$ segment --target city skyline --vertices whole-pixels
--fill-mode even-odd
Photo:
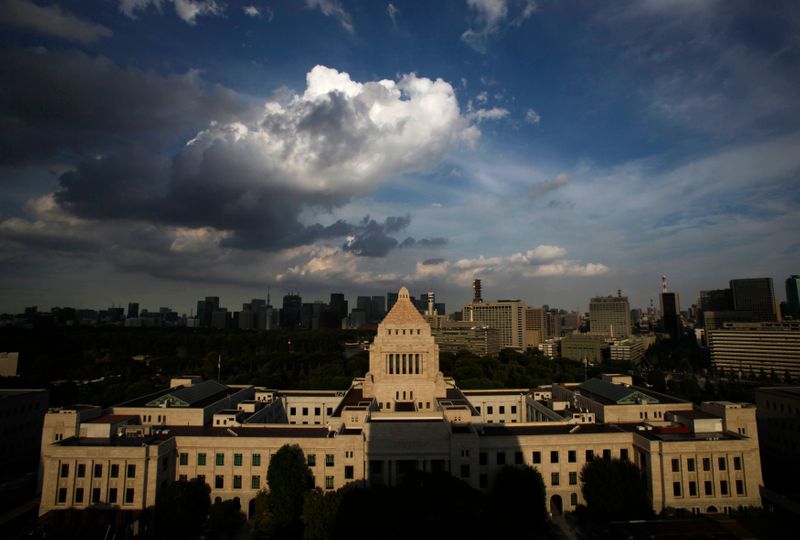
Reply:
[[[623,291],[634,308],[657,304],[662,273],[687,308],[700,290],[723,289],[732,278],[772,277],[777,300],[784,300],[784,279],[798,272],[798,142],[798,6],[696,1],[598,3],[495,0],[449,1],[430,5],[319,0],[292,3],[191,1],[49,2],[0,0],[0,73],[7,84],[0,99],[0,277],[0,312],[21,312],[26,305],[96,307],[133,303],[188,311],[198,298],[213,293],[235,307],[272,289],[274,299],[295,288],[308,300],[326,300],[329,293],[383,295],[404,283],[417,294],[432,288],[451,311],[469,302],[471,280],[481,278],[487,301],[507,297],[587,312],[589,298]]]

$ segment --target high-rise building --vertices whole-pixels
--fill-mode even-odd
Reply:
[[[465,305],[462,311],[462,317],[464,321],[480,323],[493,328],[497,328],[500,332],[500,339],[502,348],[510,348],[523,351],[525,347],[525,311],[527,306],[519,300],[499,300],[492,302],[482,302]]]
[[[369,310],[370,323],[378,323],[383,319],[386,314],[385,305],[385,298],[382,296],[372,296],[370,300],[370,312]]]
[[[337,323],[340,324],[343,318],[347,317],[348,311],[348,302],[345,298],[343,293],[331,293],[330,297],[329,308],[330,311],[336,319]]]
[[[772,278],[751,278],[747,279],[734,279],[730,281],[730,287],[735,311],[747,311],[752,312],[754,318],[753,320],[757,322],[766,321],[778,321],[778,315],[777,305],[775,300],[773,284]]]
[[[127,317],[128,318],[138,318],[139,316],[139,304],[134,302],[128,304]]]
[[[592,298],[589,305],[591,332],[597,334],[602,334],[610,337],[619,338],[625,338],[631,336],[631,324],[629,303],[627,297],[618,292],[618,296],[596,297]]]
[[[785,282],[788,313],[795,320],[800,319],[800,275],[791,275]]]
[[[661,302],[662,326],[664,332],[674,339],[681,336],[683,327],[681,320],[680,309],[680,302],[678,293],[674,292],[663,292],[659,295]]]
[[[548,336],[547,332],[546,311],[542,308],[526,307],[525,312],[525,345],[526,349],[536,347],[543,342],[553,336]]]
[[[214,312],[219,309],[219,297],[212,296],[207,296],[204,300],[197,301],[197,317],[201,327],[212,327],[212,316]]]
[[[390,311],[396,302],[398,298],[398,293],[394,292],[387,292],[386,297],[386,307],[387,311]]]
[[[795,380],[800,379],[800,322],[777,323],[773,322],[757,322],[755,323],[728,323],[721,329],[708,331],[708,341],[712,364],[715,370],[746,379],[754,379],[764,377]]]
[[[280,316],[281,326],[284,328],[298,328],[301,323],[302,297],[296,292],[291,292],[283,297],[283,302]]]

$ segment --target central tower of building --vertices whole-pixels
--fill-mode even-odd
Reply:
[[[434,340],[429,325],[412,302],[407,289],[403,287],[399,291],[397,301],[379,326],[376,336],[370,348],[370,367],[363,384],[363,394],[365,398],[375,398],[382,410],[431,410],[436,407],[436,398],[446,398],[446,388],[443,376],[439,369],[439,349]]]

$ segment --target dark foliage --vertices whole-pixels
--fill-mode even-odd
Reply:
[[[646,481],[640,469],[634,464],[626,460],[612,459],[595,459],[584,466],[580,474],[581,480],[583,484],[582,491],[591,519],[598,522],[605,522],[621,520],[648,519],[653,515],[647,493]]]
[[[497,537],[508,538],[531,538],[543,529],[547,520],[546,501],[546,491],[543,477],[537,469],[529,466],[506,466],[501,469],[495,477],[488,495],[488,506],[490,519],[495,525]],[[524,519],[508,519],[509,516],[524,516]]]
[[[264,536],[275,538],[298,538],[302,536],[303,526],[302,519],[304,500],[306,492],[313,487],[313,479],[305,461],[305,457],[299,446],[284,445],[271,457],[267,474],[267,483],[269,487],[265,505],[259,505],[267,515],[260,518],[261,528],[258,532]]]
[[[158,494],[156,508],[156,530],[159,538],[169,539],[195,535],[202,531],[209,514],[211,506],[210,497],[210,487],[204,482],[198,479],[194,479],[190,481],[176,481],[162,488]]]
[[[217,501],[211,506],[209,514],[207,527],[208,531],[208,537],[214,539],[231,539],[246,520],[245,516],[241,511],[240,502],[238,498],[229,500]]]

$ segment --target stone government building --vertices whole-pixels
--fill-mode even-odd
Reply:
[[[287,443],[301,446],[318,488],[333,491],[354,480],[394,485],[411,470],[446,471],[481,490],[491,485],[495,473],[505,465],[534,465],[544,476],[549,510],[556,515],[583,503],[579,474],[586,462],[600,457],[633,460],[645,473],[651,505],[656,512],[729,513],[761,506],[760,488],[762,480],[754,405],[707,401],[700,406],[632,385],[630,377],[615,374],[574,384],[557,384],[531,389],[462,391],[439,371],[439,352],[427,322],[410,301],[408,291],[402,287],[396,303],[380,325],[370,351],[369,373],[354,380],[348,391],[286,391],[223,384],[194,377],[173,380],[170,388],[111,407],[77,406],[50,410],[45,417],[42,441],[42,488],[40,514],[68,508],[116,507],[138,511],[154,505],[160,488],[175,480],[201,478],[210,486],[212,500],[239,498],[243,508],[252,515],[256,493],[265,487],[270,456]]]

